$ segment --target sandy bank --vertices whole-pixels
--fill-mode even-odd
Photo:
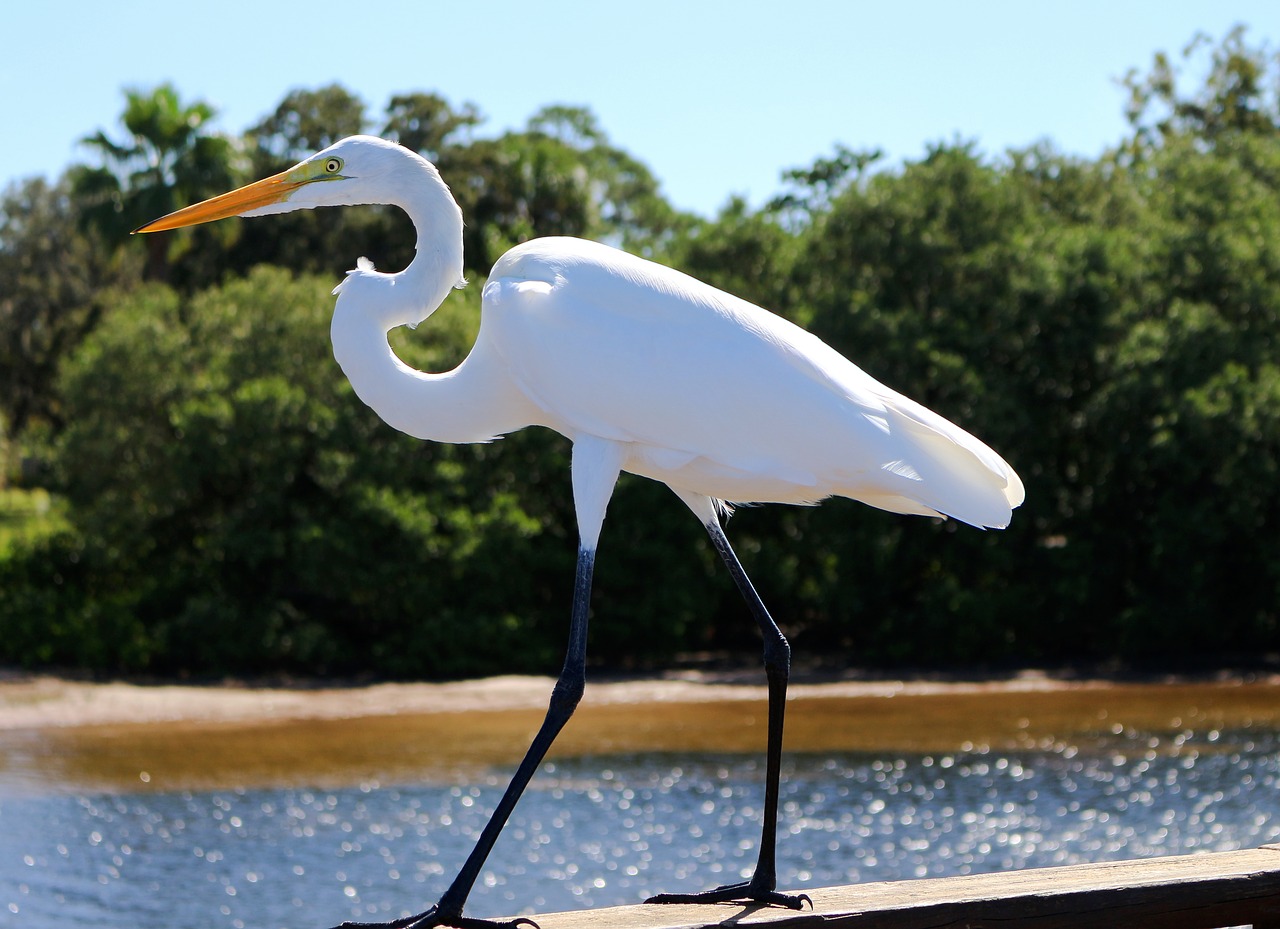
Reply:
[[[0,677],[0,730],[51,728],[161,722],[253,723],[286,720],[330,720],[385,716],[544,709],[554,681],[548,677],[515,675],[446,683],[387,683],[356,687],[283,687],[144,685],[128,683],[89,683],[48,676],[9,675]],[[1061,680],[1039,672],[1026,672],[1005,680],[976,682],[892,681],[796,682],[791,686],[790,699],[905,697],[937,695],[1011,694],[1110,689],[1132,686],[1110,681]],[[764,701],[765,686],[693,671],[642,679],[589,681],[586,701],[595,706]],[[1280,686],[1280,675],[1251,679],[1250,686]],[[1228,679],[1216,683],[1219,687],[1241,682]]]

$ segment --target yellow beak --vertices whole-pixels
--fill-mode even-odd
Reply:
[[[230,192],[176,211],[133,230],[133,234],[163,231],[217,220],[240,214],[249,210],[280,202],[295,190],[307,183],[307,179],[298,179],[290,170],[261,180]]]

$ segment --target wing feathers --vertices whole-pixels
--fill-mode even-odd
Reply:
[[[499,261],[484,292],[486,322],[494,324],[495,344],[516,383],[546,415],[546,424],[568,436],[591,435],[632,445],[626,468],[706,497],[743,502],[813,502],[837,493],[895,512],[951,516],[978,526],[1005,526],[1022,496],[1022,485],[1010,467],[986,445],[937,414],[882,385],[816,337],[785,320],[680,273],[598,244],[569,239],[539,239],[515,248]]]

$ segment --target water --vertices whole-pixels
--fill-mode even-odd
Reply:
[[[97,929],[200,927],[324,927],[345,919],[385,919],[420,910],[440,894],[471,847],[505,783],[506,769],[495,770],[462,786],[365,784],[326,791],[301,787],[136,793],[98,792],[0,797],[0,927],[93,926]],[[1154,734],[1125,730],[1089,742],[1034,749],[945,752],[816,752],[790,754],[784,768],[778,885],[788,889],[1251,847],[1280,840],[1280,733],[1251,727]],[[468,904],[469,915],[506,915],[638,902],[650,893],[702,889],[749,875],[759,839],[762,767],[738,754],[644,752],[572,759],[545,765],[516,810]]]

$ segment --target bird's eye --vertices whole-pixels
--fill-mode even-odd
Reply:
[[[325,171],[329,174],[336,174],[341,170],[343,163],[341,159],[337,158],[329,158],[325,163]]]

